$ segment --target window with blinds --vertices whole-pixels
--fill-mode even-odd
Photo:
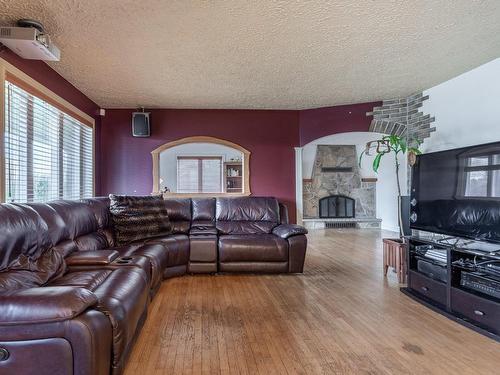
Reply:
[[[222,157],[177,157],[177,193],[222,193]]]
[[[85,124],[48,102],[6,79],[5,84],[5,124],[4,128],[5,154],[5,189],[7,202],[41,202],[57,199],[79,199],[93,196],[93,128]]]

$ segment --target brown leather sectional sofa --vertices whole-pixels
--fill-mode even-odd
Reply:
[[[166,201],[169,219],[173,228],[172,234],[117,247],[115,243],[108,198],[97,198],[80,201],[57,201],[44,204],[0,204],[0,374],[118,374],[122,372],[134,341],[146,318],[149,304],[164,278],[191,273],[235,272],[300,273],[303,269],[307,243],[305,228],[288,224],[286,208],[273,198],[247,197],[239,198],[170,199]]]

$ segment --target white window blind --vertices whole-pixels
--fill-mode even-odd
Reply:
[[[222,157],[177,157],[177,193],[218,193],[222,192]]]
[[[6,202],[42,202],[55,199],[79,199],[93,196],[93,129],[47,102],[6,80],[5,87],[5,163]]]

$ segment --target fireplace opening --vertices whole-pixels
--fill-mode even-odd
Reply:
[[[332,195],[327,197],[326,197],[319,200],[319,218],[355,218],[355,200],[346,196],[340,195]]]

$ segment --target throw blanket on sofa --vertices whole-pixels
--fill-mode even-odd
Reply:
[[[135,241],[164,235],[168,235],[171,231],[167,208],[162,196],[123,196],[110,194],[110,210],[114,226],[117,245],[121,246]]]

